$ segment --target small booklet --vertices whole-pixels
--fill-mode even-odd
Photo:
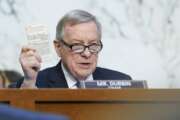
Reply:
[[[49,37],[50,39],[49,34],[48,27],[46,25],[40,24],[30,24],[32,25],[27,25],[25,29],[26,34],[28,42],[28,45],[33,48],[37,50],[40,55],[42,59],[43,63],[50,62],[51,56],[50,44],[48,43],[50,42]]]

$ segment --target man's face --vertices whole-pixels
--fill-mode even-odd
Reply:
[[[75,53],[69,48],[68,48],[62,44],[61,43],[58,49],[59,49],[59,53],[61,57],[61,59],[64,65],[75,78],[80,80],[84,79],[94,71],[97,65],[98,53],[92,53],[87,49],[85,49],[85,51],[81,53]],[[96,24],[93,22],[86,22],[88,23],[83,23],[75,25],[72,26],[68,25],[65,26],[64,41],[70,45],[75,44],[89,45],[98,43],[100,42],[97,30]]]

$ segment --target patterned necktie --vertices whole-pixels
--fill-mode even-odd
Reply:
[[[81,88],[80,81],[77,81],[76,84],[77,88]]]

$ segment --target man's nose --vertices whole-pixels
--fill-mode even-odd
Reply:
[[[84,51],[84,53],[83,51],[81,55],[85,57],[90,57],[91,55],[91,53],[87,47]]]

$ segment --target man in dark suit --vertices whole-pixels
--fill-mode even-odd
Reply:
[[[34,112],[27,111],[25,110],[19,109],[4,105],[0,105],[0,120],[67,120],[69,119],[63,116],[49,114]]]
[[[35,49],[28,47],[23,47],[20,57],[20,62],[24,71],[25,79],[18,82],[15,86],[18,87],[30,87],[47,88],[51,87],[52,88],[56,87],[57,88],[77,88],[78,81],[102,80],[130,80],[131,78],[130,76],[123,73],[107,69],[97,67],[98,56],[103,47],[101,40],[101,25],[98,21],[95,16],[85,11],[79,10],[73,10],[66,14],[59,22],[56,28],[56,38],[54,41],[54,45],[56,52],[61,59],[58,65],[54,67],[45,69],[46,70],[39,71],[41,63],[41,58]]]

